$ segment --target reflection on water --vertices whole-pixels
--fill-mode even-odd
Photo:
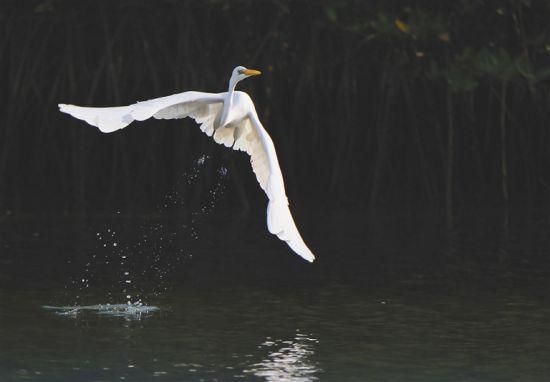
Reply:
[[[311,357],[314,353],[314,345],[319,341],[311,336],[307,336],[298,332],[293,340],[280,340],[268,338],[262,343],[260,347],[268,351],[267,357],[260,362],[253,364],[251,369],[245,370],[245,372],[254,374],[256,376],[265,378],[266,381],[284,381],[307,382],[317,380],[315,373],[319,371],[311,359]]]

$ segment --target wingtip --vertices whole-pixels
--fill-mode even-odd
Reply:
[[[313,263],[315,260],[316,259],[314,255],[310,252],[306,254],[299,254],[302,258],[310,263]]]
[[[72,105],[65,104],[59,103],[61,104],[58,104],[59,111],[66,113],[67,113],[67,109]]]

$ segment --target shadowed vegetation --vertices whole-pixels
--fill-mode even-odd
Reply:
[[[508,225],[509,207],[548,206],[550,191],[550,41],[549,32],[550,4],[540,1],[482,1],[432,2],[336,1],[320,3],[281,1],[116,1],[45,1],[3,2],[0,6],[0,91],[3,101],[0,111],[0,210],[24,213],[98,214],[122,210],[127,214],[150,213],[192,160],[203,153],[210,153],[230,167],[231,181],[228,198],[247,208],[247,200],[263,198],[243,155],[220,148],[199,132],[192,121],[159,121],[136,123],[123,132],[107,135],[57,112],[58,102],[99,106],[122,105],[186,90],[225,91],[231,69],[238,64],[261,69],[265,74],[240,86],[254,98],[261,119],[276,143],[290,198],[298,206],[320,204],[335,208],[360,205],[371,216],[396,207],[414,212],[418,208],[434,210],[452,228],[455,212],[463,207],[497,206],[502,209],[504,226]],[[213,175],[204,177],[193,192],[204,194],[215,177],[213,168]]]

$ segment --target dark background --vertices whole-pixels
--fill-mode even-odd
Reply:
[[[180,218],[186,214],[175,208],[158,212],[166,193],[179,185],[178,179],[203,153],[211,157],[193,188],[181,191],[187,206],[204,204],[217,181],[216,170],[221,164],[230,170],[224,195],[214,215],[226,217],[223,223],[204,221],[206,227],[235,227],[235,214],[250,220],[245,227],[264,231],[263,245],[272,245],[274,254],[262,260],[269,268],[289,251],[264,232],[265,197],[258,187],[245,155],[216,145],[189,120],[136,122],[123,131],[108,135],[58,112],[57,103],[98,106],[115,106],[189,90],[224,92],[233,66],[240,65],[262,70],[262,76],[241,82],[238,88],[251,94],[260,117],[275,142],[295,217],[302,232],[325,268],[321,278],[361,279],[376,264],[415,264],[415,272],[440,275],[441,267],[431,272],[432,266],[443,263],[446,272],[474,273],[481,279],[528,267],[527,279],[547,270],[547,231],[550,213],[550,2],[525,0],[397,1],[340,1],[318,2],[270,1],[4,1],[0,5],[0,216],[4,229],[15,229],[20,221],[38,218],[42,227],[57,219],[92,219],[106,216]],[[225,243],[221,233],[207,236],[213,243]],[[368,263],[350,270],[359,259]],[[284,267],[296,259],[286,256]],[[423,255],[404,255],[413,249]],[[385,254],[388,243],[396,244]]]

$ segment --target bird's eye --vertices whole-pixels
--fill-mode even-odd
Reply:
[[[243,69],[239,69],[238,72],[238,74],[243,74],[244,72],[244,70]]]

